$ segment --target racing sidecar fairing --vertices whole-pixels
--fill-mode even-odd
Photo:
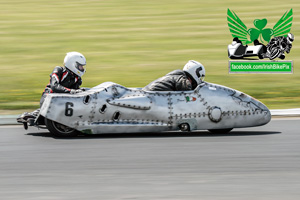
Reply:
[[[87,91],[73,95],[67,94],[49,94],[46,98],[44,103],[41,109],[39,118],[45,118],[46,124],[51,133],[57,136],[72,136],[80,132],[87,134],[149,132],[175,131],[179,130],[184,131],[209,130],[212,132],[228,132],[234,128],[250,127],[263,125],[269,122],[271,118],[270,110],[262,103],[248,95],[239,91],[219,85],[205,82],[200,85],[193,91],[174,91],[170,92],[146,91],[136,88],[127,88],[118,84],[110,82],[105,82]]]

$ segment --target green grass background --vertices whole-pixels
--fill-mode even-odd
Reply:
[[[299,0],[279,1],[236,1],[212,0],[208,1],[192,0],[76,0],[69,1],[51,0],[0,0],[0,114],[6,110],[33,109],[39,107],[39,99],[45,86],[49,81],[49,75],[55,66],[61,65],[66,52],[75,51],[83,53],[87,59],[87,72],[83,77],[83,87],[91,87],[106,81],[112,81],[128,87],[143,87],[153,80],[173,70],[182,68],[188,60],[193,59],[201,62],[206,68],[206,81],[224,85],[244,92],[260,100],[272,109],[279,108],[291,108],[300,107],[300,74],[299,70],[300,28],[299,12],[300,6]],[[287,55],[286,60],[294,60],[294,74],[228,74],[228,67],[227,46],[233,40],[227,25],[227,7],[234,11],[249,28],[254,28],[253,20],[267,18],[268,22],[266,28],[273,28],[274,25],[287,10],[293,7],[293,24],[291,32],[296,36],[291,53]]]

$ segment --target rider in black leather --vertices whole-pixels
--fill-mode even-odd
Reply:
[[[291,33],[287,33],[289,34],[285,37],[286,36],[280,36],[272,38],[270,42],[268,43],[266,47],[267,49],[267,57],[268,57],[273,60],[274,58],[275,60],[276,56],[280,56],[278,57],[282,59],[286,58],[284,53],[290,53],[294,39],[294,35]],[[274,52],[276,51],[279,53],[278,54],[272,55],[273,50]]]
[[[50,76],[50,82],[46,87],[44,91],[40,100],[40,106],[41,108],[46,97],[49,93],[69,93],[73,94],[84,91],[84,89],[80,89],[80,84],[81,86],[82,82],[81,76],[85,73],[86,58],[80,53],[76,52],[68,52],[64,59],[64,67],[56,66]],[[30,119],[30,126],[34,126],[34,120],[38,115],[41,109],[38,109],[30,113],[25,112],[21,116],[17,118],[17,121],[24,124],[24,128],[27,129],[27,123]]]
[[[75,74],[66,68],[65,68],[58,66],[56,67],[55,67],[53,71],[50,75],[50,81],[48,85],[46,86],[45,91],[45,92],[52,93],[70,93],[71,91],[71,89],[79,89],[79,87],[82,83],[82,81],[81,77],[76,76]]]
[[[200,63],[196,61],[192,60],[191,60],[184,66],[183,70],[175,70],[162,77],[155,80],[143,88],[144,91],[186,91],[195,89],[198,85],[202,82],[205,75],[205,70],[204,66]]]
[[[81,77],[85,72],[84,66],[86,65],[86,61],[85,57],[81,54],[77,52],[68,52],[64,60],[64,63],[65,67],[61,67],[59,66],[55,67],[53,71],[50,75],[50,81],[48,85],[46,87],[42,95],[40,102],[40,107],[41,107],[47,94],[52,93],[70,93],[72,94],[77,93],[82,91],[84,90],[80,90],[80,85],[82,84],[82,80]]]
[[[42,97],[40,102],[40,106],[41,106],[47,94],[52,93],[73,93],[74,89],[76,94],[77,93],[82,83],[82,81],[81,77],[77,76],[71,71],[68,69],[64,67],[57,66],[50,75],[50,79],[49,83],[46,87],[42,95]]]
[[[186,73],[182,70],[174,70],[166,75],[152,82],[143,88],[143,90],[148,91],[181,91],[192,90],[192,86],[191,82],[188,77]]]

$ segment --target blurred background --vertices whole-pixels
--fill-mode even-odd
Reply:
[[[103,82],[110,81],[129,87],[143,87],[153,80],[175,69],[181,69],[188,60],[193,59],[202,63],[206,69],[206,81],[223,85],[242,91],[260,100],[272,109],[283,108],[295,108],[300,107],[300,76],[299,67],[300,39],[299,35],[300,29],[299,11],[300,5],[298,0],[281,1],[234,1],[212,0],[208,1],[190,0],[75,0],[68,1],[54,0],[12,0],[8,1],[0,0],[1,9],[0,16],[0,114],[17,113],[21,110],[30,111],[39,107],[39,100],[43,91],[49,80],[49,76],[55,66],[62,65],[66,52],[73,51],[81,52],[87,59],[87,72],[83,77],[83,87],[93,87]],[[228,74],[228,68],[227,45],[233,41],[227,23],[227,8],[234,11],[249,28],[254,28],[253,20],[266,18],[268,22],[266,28],[272,28],[286,11],[293,7],[293,23],[291,31],[296,37],[290,54],[286,55],[286,60],[294,60],[294,74]]]

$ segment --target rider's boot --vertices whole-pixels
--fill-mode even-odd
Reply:
[[[28,128],[28,126],[34,126],[35,124],[35,120],[39,113],[40,109],[38,109],[30,113],[26,112],[25,112],[17,118],[17,122],[22,123],[24,127],[25,130],[29,129]]]

